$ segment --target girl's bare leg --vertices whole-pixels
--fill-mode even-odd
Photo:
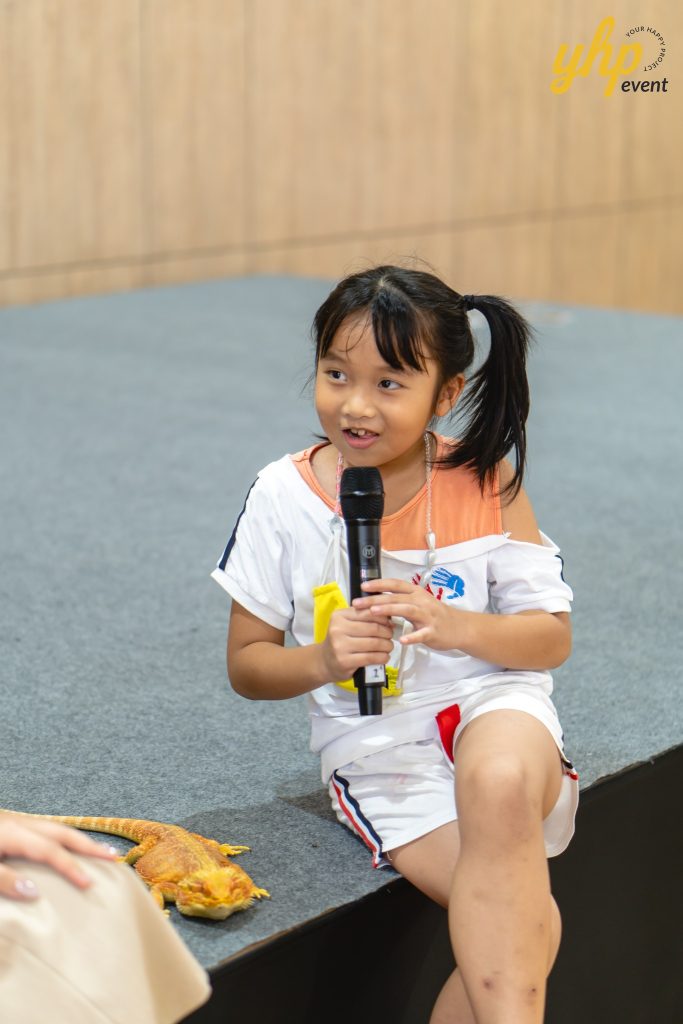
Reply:
[[[420,890],[444,908],[448,908],[461,846],[458,822],[452,822],[402,847],[392,851],[389,856],[394,867]],[[498,1017],[476,1017],[464,984],[460,969],[456,968],[442,989],[432,1012],[431,1024],[476,1024],[480,1021],[507,1019],[505,1013]],[[550,971],[559,947],[561,928],[559,911],[548,890],[546,897],[549,906],[548,915],[550,926],[545,952],[544,979]],[[553,776],[558,761],[557,752],[551,739],[552,749],[550,771]],[[554,788],[550,786],[549,806],[542,807],[545,816],[555,803]],[[480,945],[475,921],[473,941]],[[469,942],[467,933],[462,941]],[[542,859],[545,865],[545,851]]]
[[[544,1014],[546,982],[553,918],[542,822],[556,802],[561,782],[561,769],[557,748],[545,727],[530,715],[513,711],[492,711],[472,721],[463,732],[455,751],[456,802],[458,807],[461,850],[449,900],[449,921],[454,951],[477,1024],[541,1024]]]
[[[454,871],[460,849],[459,832],[457,822],[451,822],[404,846],[391,851],[388,856],[393,866],[407,879],[430,898],[446,909],[449,901]],[[447,980],[434,1006],[429,1024],[477,1024],[458,967]]]

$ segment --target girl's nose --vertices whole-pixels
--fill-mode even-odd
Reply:
[[[353,388],[347,392],[342,412],[352,418],[371,418],[374,414],[374,406],[368,393],[365,388]]]

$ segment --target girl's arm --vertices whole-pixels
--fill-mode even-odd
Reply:
[[[255,616],[233,600],[228,637],[227,656],[228,675],[233,689],[242,696],[252,699],[283,699],[300,695],[332,681],[350,678],[358,667],[386,663],[391,652],[393,628],[386,617],[350,609],[340,609],[333,614],[326,639],[323,643],[294,647],[284,647],[284,633]]]
[[[554,668],[566,661],[571,652],[571,618],[568,612],[551,613],[540,610],[531,610],[509,615],[484,614],[470,621],[472,636],[469,642],[472,649],[466,653],[514,669],[524,668],[541,670]],[[515,498],[502,509],[502,526],[512,540],[542,544],[533,508],[524,490],[520,489]],[[513,469],[505,459],[501,464],[501,488],[512,478]]]
[[[502,614],[471,612],[447,606],[425,590],[401,580],[376,580],[363,585],[363,590],[376,596],[354,600],[354,607],[377,614],[403,617],[413,624],[414,630],[400,639],[403,644],[421,643],[438,650],[460,650],[476,658],[511,669],[543,670],[557,667],[567,659],[571,650],[571,626],[569,613],[564,612],[552,613],[539,610],[522,611],[515,614]],[[539,544],[541,540],[531,503],[522,489],[502,511],[503,528],[513,540]],[[501,467],[501,487],[513,470],[506,462]]]
[[[477,658],[512,669],[544,670],[558,667],[568,658],[571,651],[571,627],[569,614],[565,612],[553,613],[532,610],[504,615],[463,612],[457,614],[467,617],[467,621],[459,624],[462,628],[460,649]]]

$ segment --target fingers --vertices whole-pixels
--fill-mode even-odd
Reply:
[[[410,593],[415,589],[415,585],[404,580],[394,579],[377,579],[363,582],[360,587],[364,592],[371,593]]]
[[[412,592],[408,594],[409,600],[401,599],[392,594],[375,595],[370,598],[356,599],[363,603],[358,613],[369,612],[373,617],[385,616],[389,620],[408,620],[417,629],[433,619],[434,613],[433,603],[435,599],[414,586]]]
[[[369,610],[371,614],[407,619],[412,622],[419,610],[414,603],[395,603],[391,597],[384,603],[370,606]]]
[[[27,878],[23,878],[16,872],[5,864],[0,864],[0,896],[17,900],[30,900],[37,899],[40,893],[34,882]]]
[[[71,837],[62,834],[68,830],[63,826],[55,826],[51,829],[44,827],[52,823],[41,822],[30,823],[38,828],[26,827],[22,822],[8,823],[2,834],[2,850],[4,856],[22,858],[46,864],[80,888],[86,888],[90,883],[90,879],[74,858],[62,844],[71,842]]]
[[[354,602],[351,610],[353,613],[353,621],[361,623],[374,623],[382,626],[390,631],[393,629],[389,615],[382,609],[379,611],[372,610],[368,602],[368,607],[358,608]],[[361,598],[355,600],[362,601],[368,600],[369,602],[377,599],[365,599]]]
[[[432,594],[415,585],[401,580],[378,580],[368,582],[368,589],[382,591],[353,601],[353,607],[361,614],[368,612],[376,616],[386,616],[390,619],[407,621],[412,624],[413,630],[400,636],[399,641],[403,647],[421,643],[434,647],[438,630],[438,619],[444,613],[441,604]]]
[[[328,669],[326,681],[335,682],[350,679],[358,669],[375,665],[385,665],[389,658],[389,654],[381,651],[369,650],[362,652],[347,649],[343,651],[333,652],[325,662]]]
[[[115,848],[105,843],[93,839],[77,829],[54,822],[44,822],[53,832],[51,836],[65,848],[75,853],[113,861],[118,856]]]
[[[393,635],[393,625],[389,622],[389,617],[382,612],[379,617],[370,610],[344,618],[344,632],[350,636],[379,638],[390,641]]]
[[[14,857],[46,864],[78,888],[86,889],[91,883],[91,878],[72,854],[76,853],[111,860],[115,859],[116,851],[62,824],[41,820],[4,817],[0,822],[0,856],[5,857]],[[35,899],[39,894],[37,888],[30,880],[21,876],[6,864],[0,864],[0,894],[17,899]]]
[[[369,611],[374,615],[383,615],[387,616],[398,615],[407,617],[405,609],[409,608],[414,615],[416,603],[421,604],[427,597],[428,601],[434,600],[433,596],[414,584],[399,580],[387,579],[389,580],[374,580],[362,584],[362,588],[368,591],[368,596],[354,599],[351,606],[360,613]],[[404,611],[393,611],[399,607],[403,607]],[[410,598],[409,602],[404,601],[406,597]]]
[[[330,627],[331,631],[348,636],[361,637],[374,637],[386,640],[391,640],[393,633],[393,625],[388,616],[383,613],[374,614],[368,609],[362,610],[353,607],[336,610],[331,618]]]
[[[399,639],[399,643],[405,646],[423,643],[429,646],[432,635],[432,631],[428,626],[414,631],[414,632],[402,635]]]
[[[386,664],[393,649],[393,628],[386,616],[376,617],[367,612],[361,613],[353,608],[336,610],[332,616],[324,645],[327,676],[332,680],[348,679],[357,669],[376,664]]]
[[[332,645],[340,658],[351,657],[356,661],[355,668],[365,664],[373,664],[372,658],[382,663],[387,661],[393,649],[391,637],[359,635],[351,635],[344,633],[337,636],[331,632],[330,639]],[[368,655],[370,660],[358,661],[357,656]]]

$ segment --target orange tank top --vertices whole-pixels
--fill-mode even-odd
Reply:
[[[437,464],[433,467],[431,480],[432,498],[432,528],[436,535],[436,546],[440,548],[503,532],[498,477],[497,472],[493,485],[485,487],[483,494],[475,474],[467,467],[448,468]],[[426,483],[401,509],[382,519],[381,528],[382,547],[388,551],[425,549],[427,491]],[[307,484],[333,512],[335,503],[320,486],[311,463],[314,454],[328,442],[324,442],[291,456],[294,465]],[[437,455],[440,459],[448,449],[456,443],[451,438],[435,435],[438,443]]]

